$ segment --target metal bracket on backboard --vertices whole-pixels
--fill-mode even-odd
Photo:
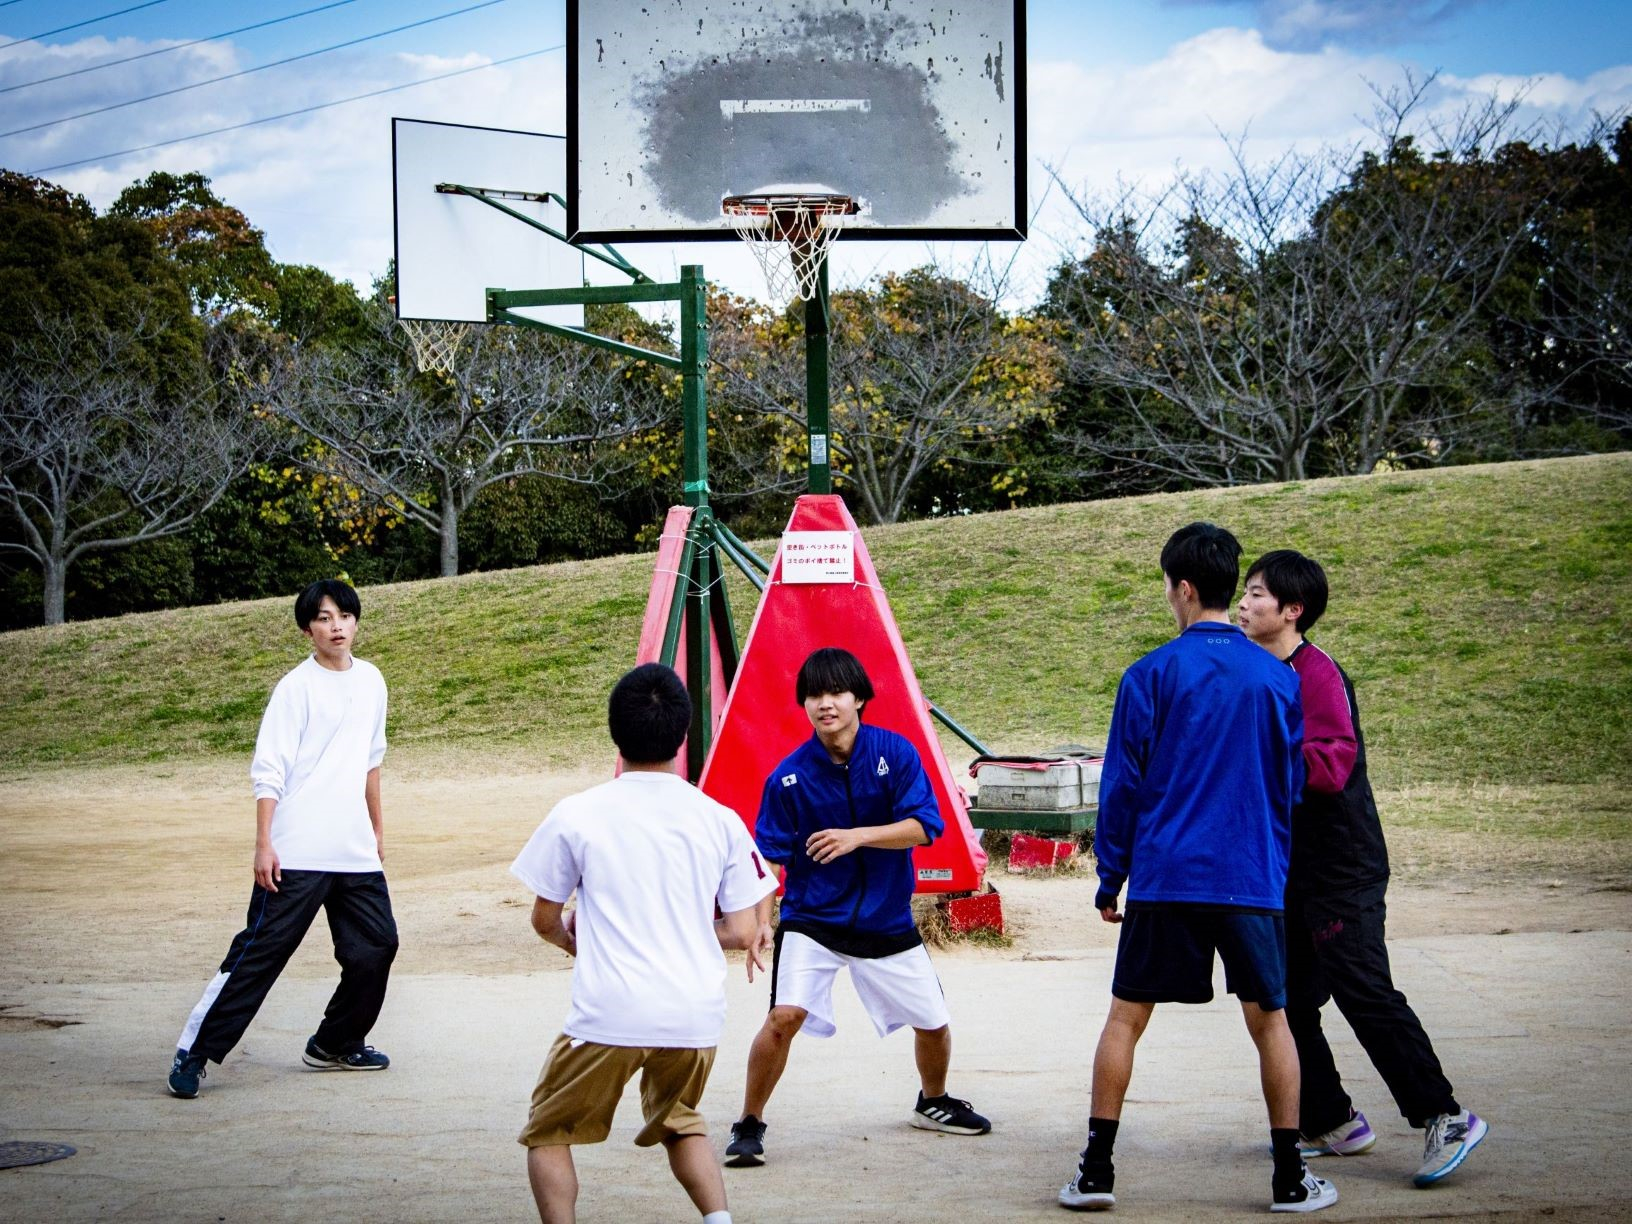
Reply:
[[[584,253],[625,273],[637,284],[653,284],[652,278],[637,268],[608,244],[591,245],[573,242],[565,233],[505,205],[504,200],[538,203],[554,202],[565,208],[566,200],[556,192],[531,192],[470,186],[442,181],[434,186],[437,193],[463,195],[481,202]]]

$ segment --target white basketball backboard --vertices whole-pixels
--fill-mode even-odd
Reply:
[[[468,195],[437,192],[438,184],[450,183],[504,193],[505,206],[564,233],[566,213],[558,203],[540,198],[547,193],[564,194],[566,182],[564,137],[397,118],[393,120],[394,205],[398,316],[402,318],[484,322],[486,289],[577,288],[585,283],[582,253]],[[583,326],[582,306],[526,308],[513,313],[565,326]]]
[[[677,241],[732,237],[720,200],[791,183],[856,197],[862,212],[845,226],[845,242],[858,238],[1022,238],[1025,226],[1024,139],[1024,0],[568,0],[568,230],[577,241]]]

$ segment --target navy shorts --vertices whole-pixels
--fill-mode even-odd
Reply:
[[[1286,942],[1282,914],[1199,905],[1142,905],[1136,902],[1128,904],[1121,927],[1112,987],[1113,996],[1135,1003],[1205,1003],[1213,999],[1213,967],[1215,951],[1225,967],[1227,991],[1266,1010],[1281,1010],[1286,1004]]]

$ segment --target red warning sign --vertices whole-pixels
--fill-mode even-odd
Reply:
[[[813,733],[803,708],[795,699],[796,675],[804,659],[815,649],[835,645],[854,652],[866,670],[877,694],[863,711],[866,722],[903,734],[920,753],[945,823],[945,833],[929,846],[913,850],[919,892],[973,891],[979,887],[987,858],[968,819],[966,801],[953,779],[887,600],[855,522],[838,495],[804,495],[797,500],[747,638],[733,688],[726,703],[700,784],[704,792],[736,811],[753,831],[764,781],[778,762]],[[802,571],[792,580],[784,572],[791,567]]]

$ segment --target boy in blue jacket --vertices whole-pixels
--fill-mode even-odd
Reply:
[[[917,751],[903,736],[861,723],[861,712],[875,692],[859,660],[845,649],[822,648],[808,656],[797,675],[796,694],[814,728],[813,736],[778,765],[766,782],[754,838],[763,858],[787,869],[780,923],[775,932],[770,1013],[750,1049],[742,1117],[733,1125],[726,1163],[737,1168],[764,1164],[764,1109],[786,1066],[791,1040],[801,1029],[821,1038],[835,1034],[831,991],[839,969],[845,969],[881,1037],[909,1024],[915,1031],[915,1055],[922,1086],[910,1122],[914,1127],[962,1135],[985,1134],[990,1121],[945,1091],[951,1050],[949,1018],[941,988],[913,920],[910,904],[915,885],[911,848],[930,843],[943,832],[943,822]],[[769,898],[761,906],[760,947],[772,943]]]
[[[1114,1205],[1112,1150],[1139,1040],[1158,1002],[1210,1002],[1215,952],[1224,964],[1228,991],[1238,996],[1249,1033],[1258,1051],[1273,1151],[1272,1212],[1309,1212],[1337,1202],[1335,1187],[1307,1173],[1299,1149],[1299,1067],[1286,1018],[1284,904],[1292,809],[1303,787],[1302,718],[1296,675],[1229,623],[1227,615],[1239,575],[1240,545],[1230,532],[1208,523],[1194,523],[1173,534],[1160,554],[1166,597],[1180,634],[1127,669],[1118,688],[1101,780],[1094,846],[1101,885],[1094,903],[1105,923],[1121,923],[1110,1010],[1094,1059],[1090,1131],[1077,1171],[1058,1196],[1063,1207],[1100,1211]],[[1122,885],[1129,889],[1126,916],[1117,910]]]

